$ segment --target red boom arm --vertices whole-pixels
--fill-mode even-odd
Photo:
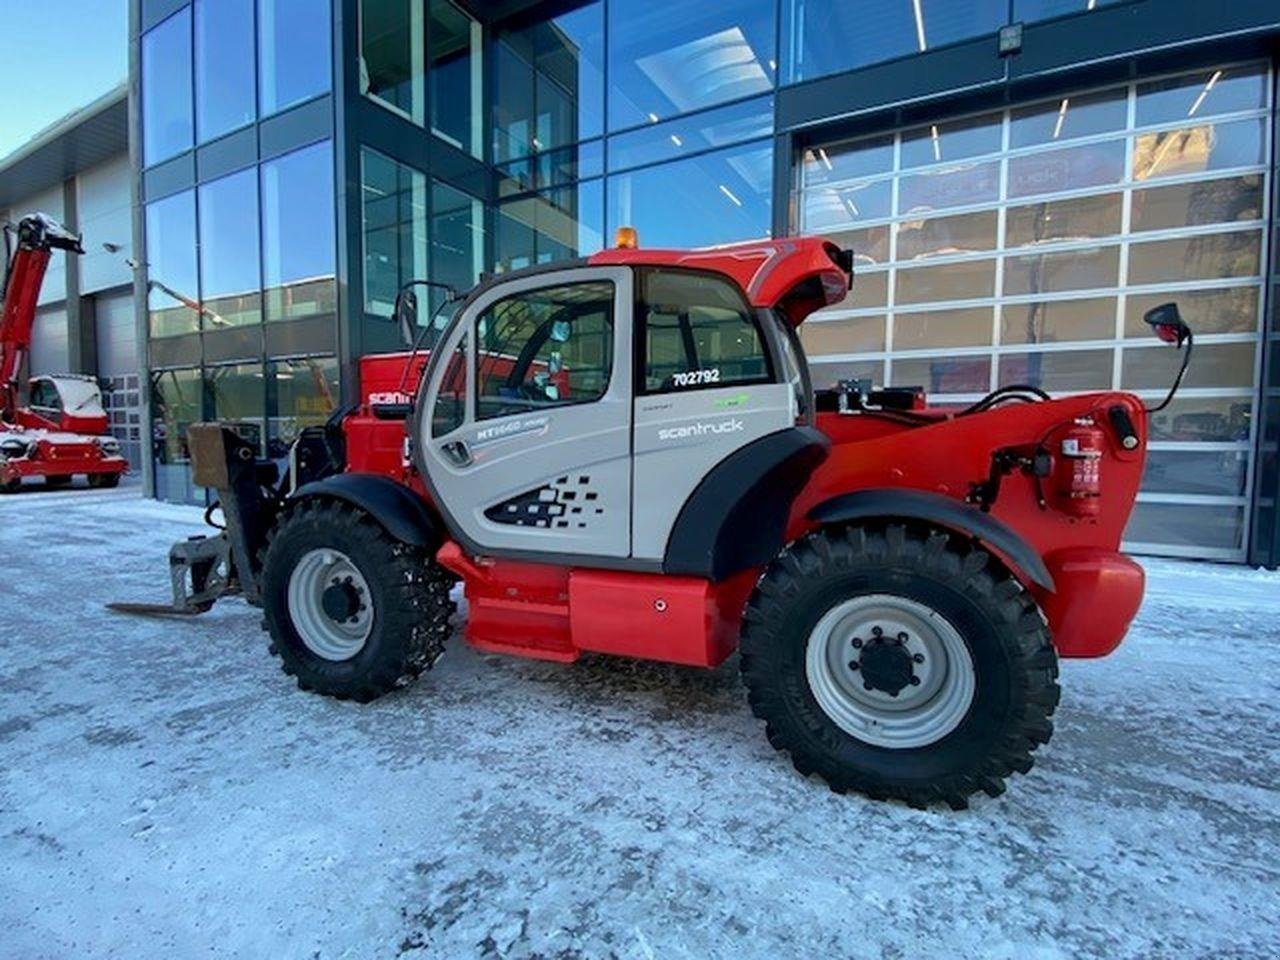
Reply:
[[[0,419],[12,420],[17,404],[18,376],[22,358],[30,349],[34,319],[40,290],[52,250],[61,249],[82,254],[81,239],[45,214],[33,214],[23,218],[16,227],[17,247],[8,263],[3,291],[3,311],[0,315]],[[11,228],[6,225],[6,237]]]

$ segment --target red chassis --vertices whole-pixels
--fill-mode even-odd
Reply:
[[[0,460],[0,490],[13,489],[26,478],[39,478],[56,481],[83,474],[88,478],[91,486],[114,486],[128,470],[127,460],[106,450],[96,437],[39,429],[17,431],[0,429],[0,444],[10,442],[24,448],[18,456],[6,456]]]
[[[1143,569],[1118,551],[1146,460],[1147,415],[1141,401],[1129,394],[1106,391],[959,415],[954,410],[918,405],[914,422],[820,410],[815,425],[832,439],[831,449],[793,504],[784,540],[790,542],[821,526],[820,506],[848,493],[916,492],[934,502],[942,497],[966,514],[987,517],[1013,532],[1034,556],[1004,552],[998,539],[981,538],[985,549],[997,555],[1034,597],[1047,619],[1057,652],[1064,657],[1100,657],[1118,646],[1143,599]],[[460,545],[448,539],[436,554],[439,564],[462,578],[469,605],[466,639],[480,650],[565,662],[589,651],[709,667],[722,663],[736,648],[744,605],[762,570],[756,567],[715,583],[700,578],[576,568],[468,555]],[[815,309],[844,298],[846,279],[833,269],[829,246],[815,240],[791,239],[697,252],[614,249],[590,257],[589,264],[675,265],[715,271],[733,278],[754,306],[778,310],[795,326]],[[375,405],[412,399],[399,393],[404,383],[416,384],[427,358],[399,354],[364,357],[360,367],[362,406],[344,422],[348,472],[387,475],[429,501],[431,496],[405,454],[405,423],[376,416]],[[1011,466],[994,480],[998,490],[984,513],[974,508],[984,484],[991,484],[998,452],[1060,450],[1073,429],[1085,429],[1098,440],[1093,478],[1098,492],[1082,501],[1054,489],[1057,477]]]

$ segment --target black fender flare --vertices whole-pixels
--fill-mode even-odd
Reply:
[[[306,484],[295,491],[290,500],[323,497],[337,499],[351,504],[367,512],[394,538],[415,547],[435,549],[444,541],[443,527],[428,505],[410,489],[384,475],[368,473],[342,473]]]
[[[900,489],[870,489],[834,496],[812,507],[807,515],[809,520],[822,525],[875,518],[916,520],[938,525],[968,536],[993,548],[1033,584],[1051,592],[1055,589],[1053,578],[1038,552],[1012,528],[992,516],[949,497],[925,491]]]
[[[767,564],[783,546],[785,530],[792,504],[816,467],[827,457],[831,444],[826,435],[811,427],[788,427],[759,438],[730,453],[707,473],[686,499],[669,534],[663,561],[663,573],[706,578],[717,582],[745,569]]]

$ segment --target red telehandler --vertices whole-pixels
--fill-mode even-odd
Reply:
[[[80,238],[48,216],[40,213],[25,216],[16,226],[4,224],[6,270],[0,296],[4,303],[0,317],[0,493],[16,492],[26,477],[41,477],[49,487],[68,484],[74,475],[83,474],[91,487],[115,487],[128,468],[116,439],[108,434],[108,418],[102,406],[100,390],[95,378],[75,375],[41,376],[29,380],[27,406],[20,405],[19,376],[23,357],[29,353],[39,293],[52,250],[83,254]]]
[[[1117,647],[1142,601],[1144,571],[1118,550],[1143,471],[1148,412],[1134,395],[1108,391],[1053,399],[1033,385],[1006,385],[963,410],[928,406],[922,390],[846,382],[815,392],[796,330],[810,313],[847,296],[853,257],[821,239],[789,238],[690,252],[619,247],[581,260],[503,274],[472,289],[446,322],[419,324],[407,284],[395,311],[405,330],[432,348],[361,359],[359,402],[299,436],[283,478],[226,424],[196,424],[188,432],[196,483],[216,489],[226,521],[223,534],[176,544],[170,557],[175,606],[117,605],[133,612],[198,613],[229,592],[261,606],[272,652],[303,689],[368,702],[430,669],[451,633],[451,587],[461,580],[468,603],[465,639],[481,651],[568,662],[588,651],[715,668],[737,648],[749,701],[773,745],[838,791],[961,808],[975,791],[997,795],[1053,732],[1059,657],[1100,657]],[[1158,334],[1190,350],[1190,333],[1171,303],[1148,316]]]

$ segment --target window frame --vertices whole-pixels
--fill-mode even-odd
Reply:
[[[775,344],[762,325],[757,310],[751,306],[738,284],[723,274],[713,270],[681,266],[647,265],[634,268],[633,339],[633,395],[637,397],[692,393],[714,389],[741,388],[778,383],[779,364],[775,352]],[[755,330],[767,372],[760,377],[744,380],[698,384],[681,387],[668,387],[649,389],[647,373],[648,365],[647,337],[648,321],[648,304],[645,298],[648,275],[658,271],[679,273],[711,280],[727,285],[739,300],[741,309]]]
[[[617,364],[619,327],[617,311],[619,289],[617,280],[611,277],[600,277],[587,280],[580,279],[547,283],[496,298],[488,303],[471,318],[462,337],[470,339],[472,344],[470,369],[471,381],[470,391],[475,410],[470,422],[477,424],[482,422],[516,416],[535,416],[567,408],[587,405],[605,400],[614,384],[614,375]],[[552,404],[512,412],[488,414],[482,410],[483,395],[480,368],[481,348],[480,321],[494,308],[508,301],[559,288],[588,285],[607,284],[609,288],[609,303],[610,351],[608,369],[598,396],[588,399],[558,401]],[[521,357],[529,341],[521,346]],[[534,330],[541,330],[545,322]]]

